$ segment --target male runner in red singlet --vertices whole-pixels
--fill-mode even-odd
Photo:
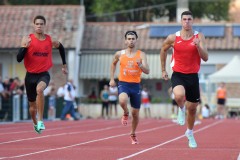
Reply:
[[[193,130],[195,118],[196,111],[200,98],[199,83],[198,72],[200,68],[201,58],[204,62],[208,60],[208,53],[207,49],[205,45],[205,38],[203,34],[192,29],[193,19],[193,14],[189,11],[184,11],[181,15],[181,19],[182,29],[174,34],[169,35],[164,42],[160,52],[161,65],[162,69],[162,75],[165,80],[168,80],[168,75],[166,71],[166,64],[167,50],[172,46],[173,50],[171,65],[173,72],[171,79],[172,86],[175,99],[179,107],[178,116],[178,122],[181,126],[185,124],[185,105],[188,112],[187,117],[187,130],[185,134],[189,141],[189,148],[196,148],[197,144],[194,138],[193,134]]]
[[[24,59],[24,64],[27,71],[25,78],[25,83],[27,95],[30,107],[29,111],[34,124],[34,129],[37,133],[41,134],[41,133],[45,128],[43,121],[44,103],[44,96],[43,91],[48,85],[50,80],[50,76],[48,71],[52,66],[52,47],[58,48],[60,53],[63,65],[62,67],[62,71],[65,75],[68,72],[67,69],[65,57],[65,51],[63,46],[59,41],[52,40],[50,36],[44,33],[44,29],[46,24],[46,20],[44,16],[38,15],[33,19],[34,27],[35,32],[27,36],[22,37],[21,47],[17,55],[17,61],[20,62]]]
[[[127,48],[123,50],[119,51],[116,52],[113,59],[111,66],[110,76],[110,81],[109,85],[112,86],[116,86],[115,79],[114,81],[114,76],[116,68],[118,61],[120,61],[120,71],[118,79],[119,79],[118,87],[119,99],[119,103],[124,111],[124,115],[122,116],[122,120],[121,120],[123,125],[126,127],[129,114],[129,111],[127,105],[128,101],[128,97],[130,98],[132,119],[132,126],[130,136],[133,145],[134,144],[138,144],[138,140],[137,140],[135,132],[138,125],[139,119],[139,111],[141,103],[141,93],[140,89],[141,73],[144,72],[145,74],[149,74],[149,67],[147,61],[146,55],[145,53],[141,51],[136,49],[135,46],[138,37],[136,32],[134,31],[127,31],[125,34],[125,43],[127,46]]]

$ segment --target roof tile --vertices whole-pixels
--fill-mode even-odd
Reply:
[[[78,23],[78,18],[82,16],[84,10],[82,7],[75,5],[56,5],[52,6],[46,5],[47,6],[40,5],[42,6],[0,6],[0,39],[1,43],[0,44],[0,48],[15,48],[19,46],[22,36],[27,35],[33,31],[32,22],[34,17],[39,14],[45,16],[47,22],[46,27],[46,31],[45,29],[46,34],[50,34],[54,38],[61,39],[65,47],[70,48],[74,48],[75,46],[74,38],[74,34],[76,34]]]
[[[149,25],[157,25],[152,23],[147,24],[142,22],[137,23],[117,22],[119,23],[109,22],[91,22],[85,24],[85,28],[84,39],[88,41],[83,41],[82,48],[84,50],[95,50],[99,49],[104,50],[116,50],[124,48],[124,35],[127,30],[136,30],[138,34],[139,38],[138,43],[138,48],[144,50],[160,50],[161,47],[165,38],[149,38]],[[240,37],[233,37],[232,32],[232,24],[226,24],[225,35],[224,37],[206,37],[206,42],[209,50],[233,50],[240,49]],[[140,25],[145,25],[145,28],[138,29]],[[174,25],[173,23],[168,25]]]

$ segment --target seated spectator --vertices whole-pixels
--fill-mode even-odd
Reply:
[[[210,108],[208,104],[205,104],[202,108],[202,117],[205,118],[209,118],[210,116]]]

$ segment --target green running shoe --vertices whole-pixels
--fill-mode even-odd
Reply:
[[[38,121],[37,124],[37,129],[40,130],[38,131],[45,130],[45,127],[43,121]]]
[[[194,134],[189,134],[186,132],[185,131],[185,135],[188,139],[189,143],[189,147],[192,148],[197,148],[197,144],[193,135]]]
[[[36,133],[41,134],[41,130],[39,130],[37,129],[37,125],[34,125],[34,129]]]
[[[181,125],[181,126],[185,124],[185,109],[181,109],[179,106],[178,111],[178,115],[177,120],[179,125]]]

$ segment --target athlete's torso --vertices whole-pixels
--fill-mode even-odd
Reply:
[[[222,88],[218,88],[217,93],[217,98],[220,99],[226,99],[226,94],[227,96],[226,89]]]
[[[194,73],[198,73],[198,72],[200,68],[200,63],[201,61],[197,48],[193,42],[194,37],[198,37],[198,33],[199,32],[195,31],[193,37],[188,40],[183,40],[180,35],[180,31],[179,31],[177,32],[176,33],[176,38],[174,43],[173,50],[171,65],[173,71],[182,73],[187,74]]]
[[[120,66],[119,81],[134,83],[140,83],[141,79],[141,75],[142,71],[139,67],[137,63],[137,60],[141,59],[141,51],[139,50],[138,49],[134,57],[128,57],[125,50],[122,50],[121,53],[121,55],[119,59],[120,61]]]
[[[52,43],[51,38],[50,36],[45,34],[46,37],[45,40],[40,40],[36,38],[34,34],[30,34],[31,41],[24,58],[24,64],[27,71],[31,73],[39,73],[47,71],[52,67]]]

